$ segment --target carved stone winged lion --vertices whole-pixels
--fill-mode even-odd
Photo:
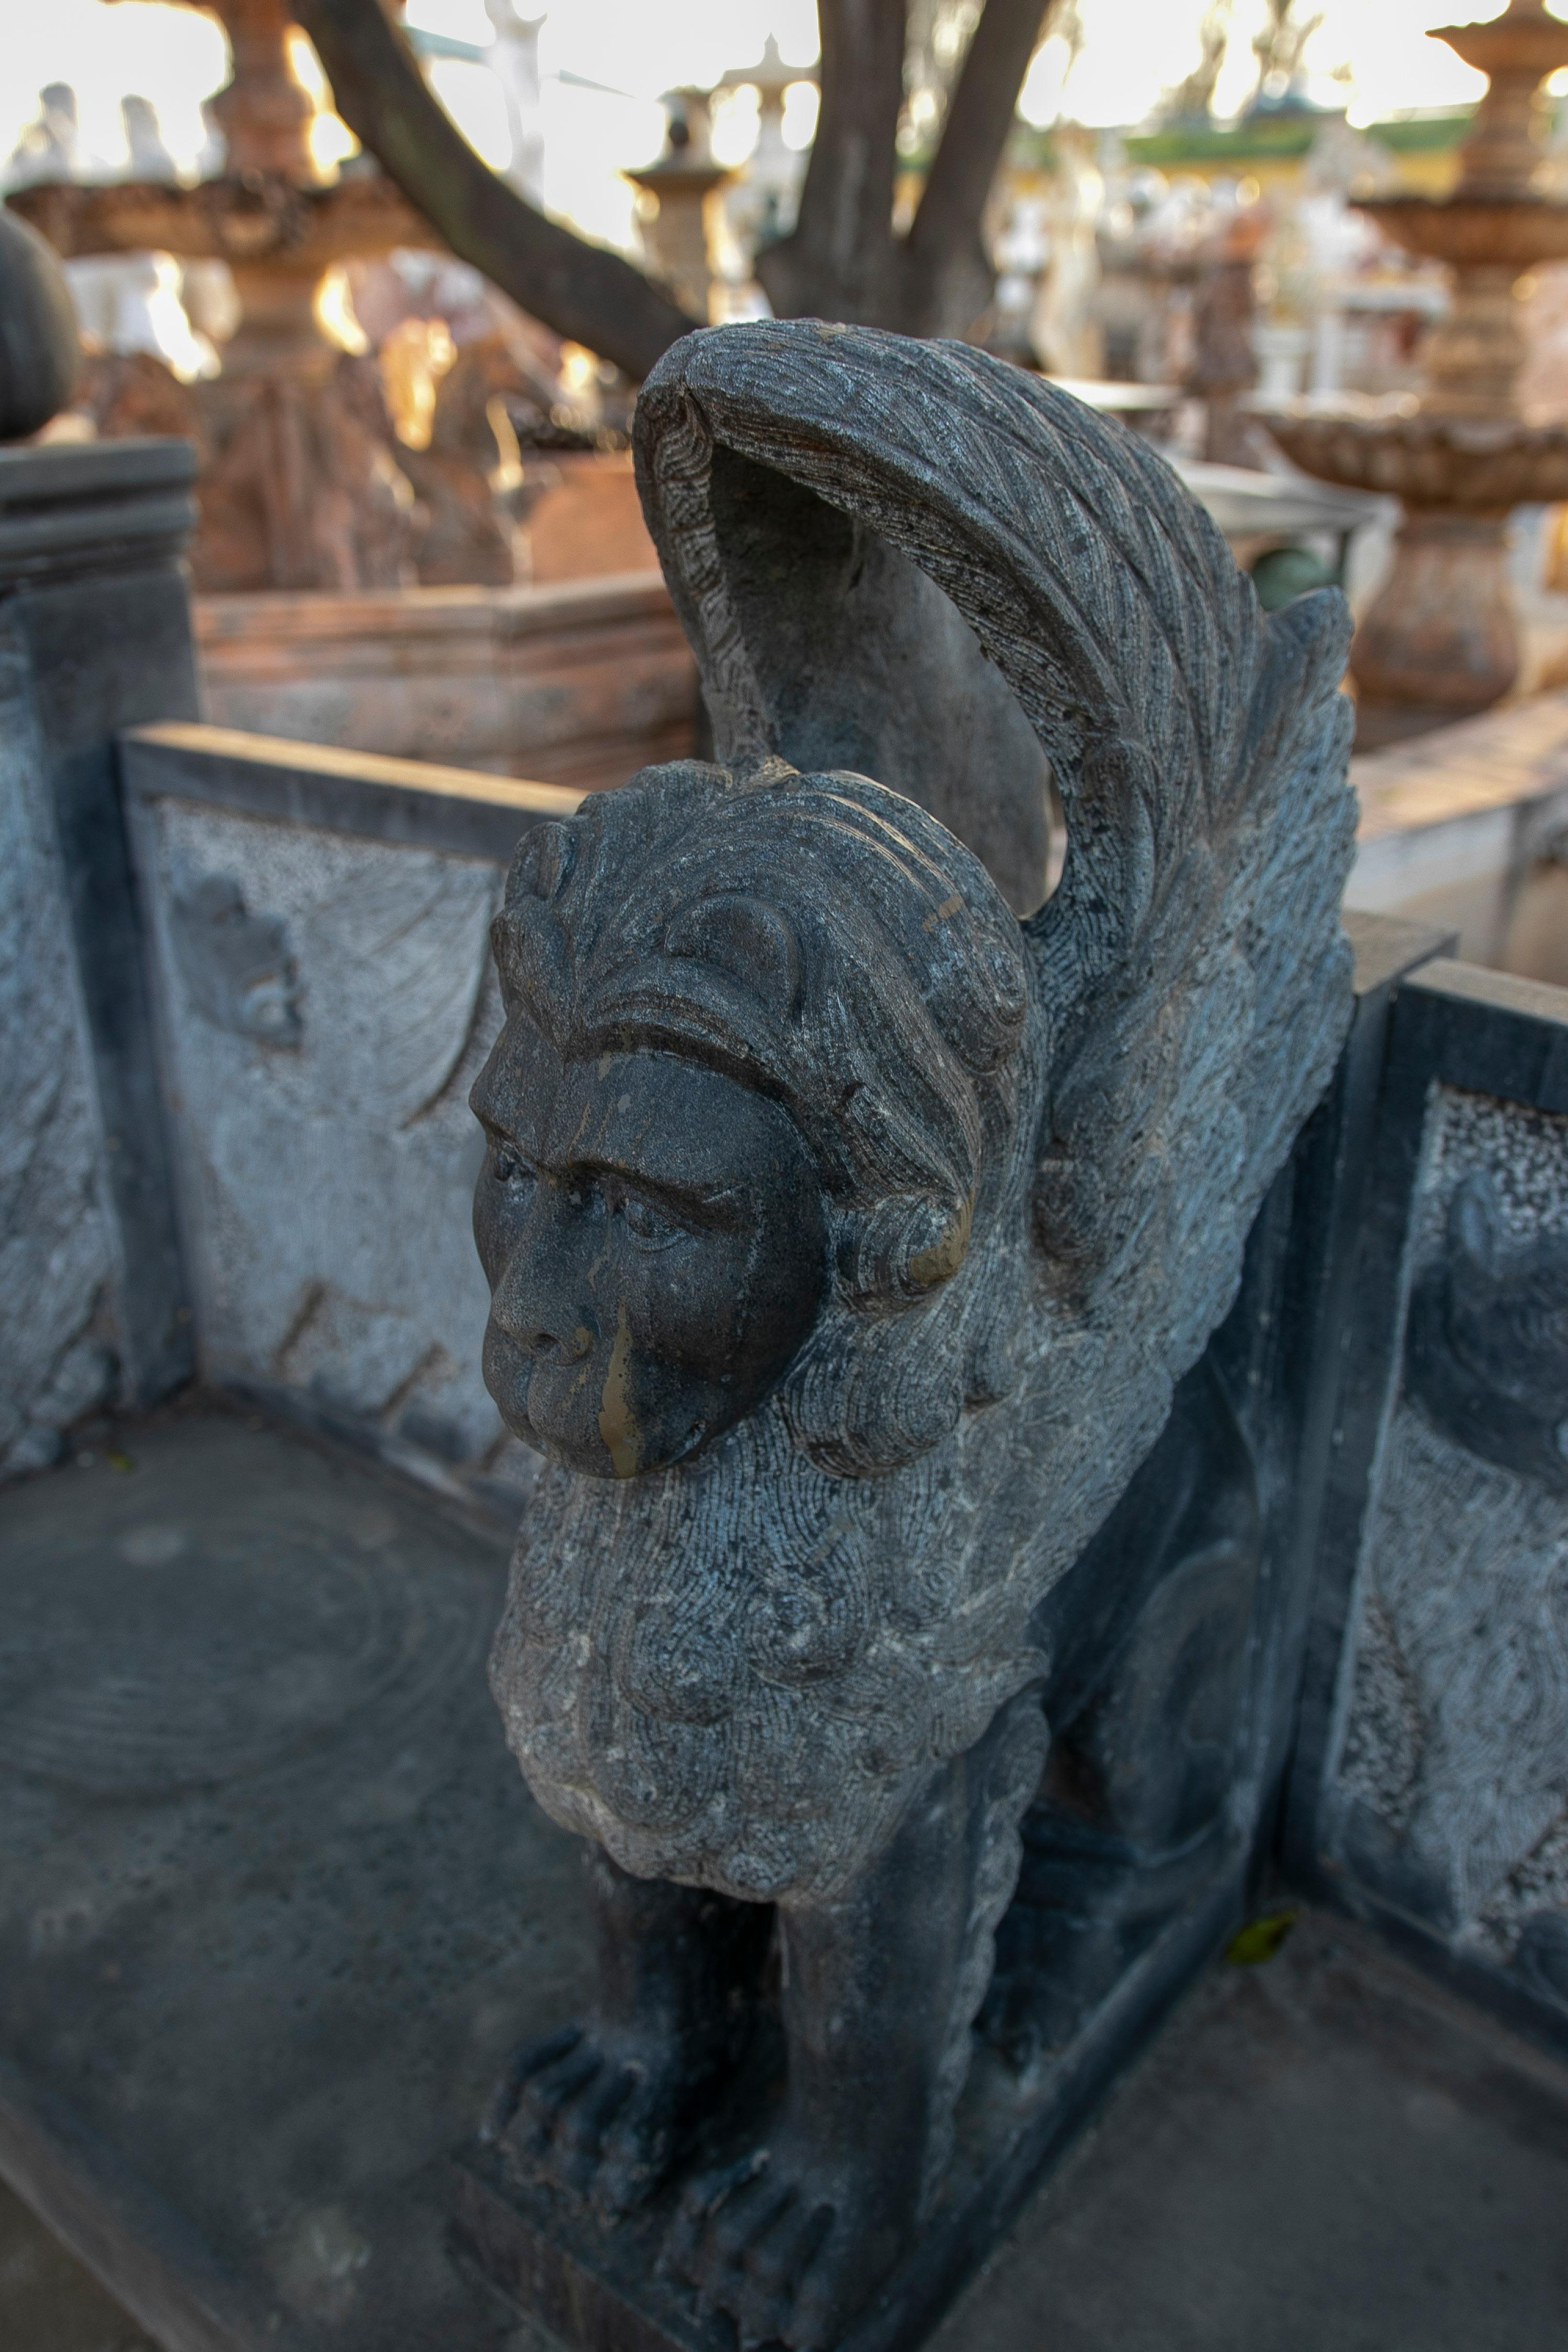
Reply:
[[[737,2161],[688,2178],[666,2258],[748,2341],[830,2345],[910,2243],[938,2186],[1044,1751],[1053,1661],[1042,1613],[1163,1430],[1175,1388],[1233,1301],[1253,1213],[1327,1081],[1350,1014],[1349,957],[1337,914],[1352,843],[1343,604],[1330,592],[1264,618],[1220,536],[1155,453],[1058,390],[970,349],[802,321],[699,332],[668,352],[643,391],[636,430],[642,493],[714,715],[717,762],[657,767],[526,839],[493,931],[507,1021],[473,1097],[489,1139],[475,1226],[492,1295],[485,1376],[508,1424],[549,1458],[521,1531],[491,1683],[529,1786],[552,1818],[589,1840],[600,1970],[591,2014],[521,2060],[499,2118],[515,2150],[610,2223],[690,2165],[691,2134],[739,2062],[766,1967],[777,1969],[786,2084]],[[930,811],[931,762],[898,769],[904,693],[942,722],[975,806],[971,838],[1053,770],[1068,826],[1060,886],[1022,922],[976,856]],[[866,743],[894,745],[879,781],[830,756],[863,698]]]

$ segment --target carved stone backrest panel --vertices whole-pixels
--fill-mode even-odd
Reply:
[[[1382,1446],[1348,1643],[1344,1715],[1326,1825],[1327,1843],[1342,1864],[1479,1958],[1518,1969],[1533,1990],[1568,2003],[1568,1119],[1448,1086],[1434,1095],[1412,1214],[1402,1377]]]

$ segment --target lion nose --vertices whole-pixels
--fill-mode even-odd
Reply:
[[[593,1258],[582,1218],[566,1216],[552,1185],[541,1184],[491,1292],[491,1322],[538,1364],[580,1364],[597,1346],[597,1317],[593,1310]]]
[[[581,1361],[592,1352],[593,1335],[585,1325],[577,1324],[565,1335],[540,1328],[526,1328],[516,1335],[528,1354],[538,1361],[564,1365]]]
[[[522,1286],[503,1279],[492,1299],[492,1319],[499,1328],[537,1362],[562,1365],[576,1363],[592,1354],[595,1335],[590,1324],[562,1304],[520,1295]]]
[[[595,1321],[584,1297],[580,1269],[559,1246],[551,1246],[549,1237],[534,1234],[524,1240],[503,1269],[492,1293],[492,1322],[536,1362],[562,1365],[577,1363],[591,1354],[595,1343]]]

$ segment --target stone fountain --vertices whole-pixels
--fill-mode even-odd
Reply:
[[[1514,686],[1520,664],[1518,629],[1506,574],[1506,524],[1514,506],[1568,498],[1568,426],[1531,423],[1518,394],[1525,348],[1519,314],[1524,272],[1568,255],[1568,205],[1543,193],[1539,86],[1568,59],[1568,26],[1535,0],[1513,0],[1490,22],[1437,28],[1431,34],[1490,79],[1462,150],[1458,184],[1446,199],[1403,194],[1360,200],[1360,206],[1410,253],[1447,263],[1453,273],[1452,308],[1431,337],[1425,391],[1383,401],[1296,402],[1268,413],[1268,428],[1288,456],[1309,473],[1339,485],[1397,495],[1405,509],[1391,576],[1361,621],[1350,656],[1362,709],[1361,742],[1368,747],[1463,717],[1493,704]]]
[[[711,200],[735,175],[712,157],[709,90],[684,87],[666,94],[667,134],[665,148],[653,163],[621,173],[639,191],[639,219],[649,269],[692,317],[705,320],[710,317],[713,284]]]
[[[612,452],[575,461],[606,478],[568,482],[552,518],[551,543],[610,576],[584,581],[545,564],[546,585],[483,585],[479,564],[437,586],[410,584],[432,535],[418,539],[414,472],[427,515],[438,508],[428,454],[407,451],[392,433],[374,360],[341,350],[321,329],[319,300],[334,264],[439,240],[366,157],[331,173],[311,152],[317,102],[296,71],[288,0],[216,0],[233,50],[233,79],[210,108],[227,145],[225,171],[191,188],[167,179],[88,185],[63,179],[31,185],[10,201],[66,257],[151,249],[228,262],[243,311],[216,382],[183,388],[152,360],[118,363],[126,394],[109,432],[182,434],[198,443],[201,522],[192,553],[195,630],[205,716],[221,724],[395,757],[441,761],[595,789],[647,762],[689,751],[698,706],[696,672],[640,524],[627,456]]]
[[[396,467],[395,442],[371,362],[353,360],[321,328],[319,300],[330,271],[343,260],[438,243],[426,225],[376,167],[359,158],[340,173],[321,166],[311,148],[317,103],[296,73],[287,0],[213,0],[231,43],[233,77],[209,108],[227,148],[222,174],[189,187],[161,179],[89,184],[63,180],[35,184],[9,200],[67,257],[153,249],[229,265],[241,311],[218,381],[193,388],[194,425],[202,450],[202,525],[193,556],[197,586],[214,591],[395,588],[406,576],[412,497]]]

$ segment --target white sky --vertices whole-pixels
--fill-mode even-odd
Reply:
[[[630,196],[616,167],[648,160],[661,142],[660,91],[686,81],[710,85],[726,68],[755,60],[772,30],[787,60],[810,61],[816,48],[815,0],[552,0],[540,47],[547,78],[567,69],[627,94],[609,97],[545,79],[546,202],[595,234],[624,240],[630,226]],[[125,154],[117,106],[121,94],[136,89],[158,105],[167,144],[179,162],[193,159],[203,138],[198,103],[225,79],[225,43],[214,21],[192,9],[133,0],[0,0],[0,50],[7,67],[0,98],[0,155],[9,152],[45,81],[69,80],[78,90],[86,147],[110,167]],[[1332,69],[1349,64],[1351,119],[1365,121],[1402,108],[1442,106],[1473,97],[1482,81],[1439,44],[1424,38],[1424,26],[1468,14],[1446,0],[1314,0],[1326,17],[1307,55],[1316,96],[1333,98]],[[1067,111],[1094,126],[1135,123],[1194,62],[1204,0],[1080,0],[1089,37],[1067,90]],[[443,97],[480,151],[503,163],[507,150],[500,90],[485,70],[458,62],[436,69]],[[410,0],[409,21],[481,45],[491,37],[483,0]],[[1263,14],[1263,0],[1237,0],[1235,31],[1218,95],[1221,109],[1242,102],[1251,84],[1250,33]],[[1062,58],[1048,46],[1026,89],[1026,112],[1046,121],[1055,114]],[[1479,0],[1477,18],[1499,14],[1496,0]]]

